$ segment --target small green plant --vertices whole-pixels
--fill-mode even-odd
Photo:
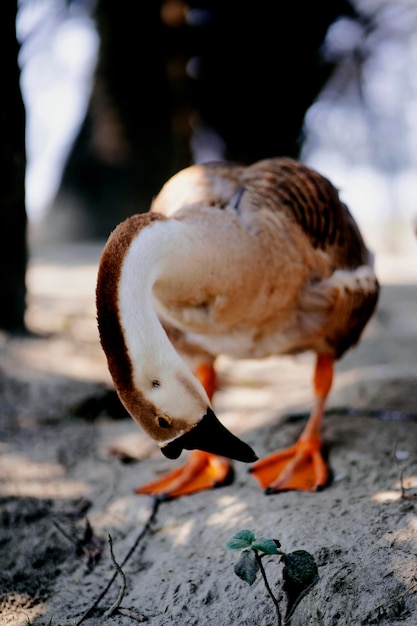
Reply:
[[[240,557],[234,567],[235,574],[250,585],[254,584],[257,575],[260,570],[267,591],[274,604],[277,618],[277,626],[281,626],[282,622],[280,607],[280,601],[274,593],[268,580],[262,560],[268,556],[279,556],[279,562],[284,564],[282,575],[282,581],[281,586],[287,597],[287,607],[284,619],[284,624],[288,624],[297,605],[319,579],[317,566],[311,554],[303,550],[297,550],[288,554],[280,550],[281,544],[277,539],[272,539],[262,536],[256,537],[251,530],[243,529],[234,534],[226,543],[226,547],[233,550],[241,550]]]

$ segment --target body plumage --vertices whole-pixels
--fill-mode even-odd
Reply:
[[[264,160],[247,167],[225,163],[213,163],[191,166],[172,177],[156,196],[149,213],[132,216],[118,226],[111,235],[101,257],[97,288],[97,306],[100,337],[117,391],[129,412],[161,446],[168,456],[177,456],[182,436],[194,436],[188,447],[229,455],[193,440],[207,407],[212,413],[211,398],[215,390],[215,358],[222,353],[237,358],[261,358],[274,355],[313,351],[318,355],[315,383],[316,398],[320,398],[320,422],[325,399],[331,387],[333,363],[358,341],[376,306],[380,287],[372,267],[372,260],[354,219],[333,185],[316,171],[292,159],[278,158]],[[241,449],[230,457],[250,460]],[[263,487],[270,480],[259,479]]]

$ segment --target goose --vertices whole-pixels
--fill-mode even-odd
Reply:
[[[183,465],[154,480],[138,487],[136,492],[167,500],[230,482],[233,460],[251,464],[249,470],[266,494],[289,490],[317,491],[328,484],[330,472],[322,452],[322,423],[326,401],[333,384],[335,362],[357,343],[378,302],[379,286],[372,259],[357,224],[332,183],[313,168],[289,157],[267,158],[246,166],[225,161],[191,165],[172,176],[153,200],[148,212],[130,216],[112,231],[100,256],[96,292],[97,318],[100,340],[117,393],[129,414],[158,445],[168,459],[177,459],[184,450],[190,451]],[[308,351],[316,355],[313,379],[314,402],[311,413],[296,443],[259,459],[251,447],[224,427],[214,412],[212,402],[217,386],[216,357],[226,354],[234,359],[260,359],[275,355],[292,355]]]

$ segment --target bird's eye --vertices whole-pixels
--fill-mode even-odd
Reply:
[[[157,419],[159,427],[162,428],[167,429],[165,428],[170,428],[171,425],[168,419],[164,417],[160,416]]]
[[[159,380],[153,380],[152,383],[152,388],[158,388],[160,387],[160,383]]]

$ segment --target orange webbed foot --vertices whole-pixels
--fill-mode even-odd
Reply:
[[[183,466],[177,468],[155,480],[139,487],[135,491],[136,494],[146,494],[156,496],[162,500],[171,499],[197,492],[203,490],[212,489],[230,482],[232,470],[232,465],[229,459],[205,452],[197,450],[191,452],[187,461]]]
[[[271,455],[255,463],[249,470],[257,479],[267,494],[290,490],[300,490],[312,492],[320,490],[327,484],[329,477],[329,470],[320,450],[322,446],[320,433],[326,399],[331,388],[333,377],[333,357],[320,353],[317,357],[314,375],[314,388],[316,399],[315,406],[300,437],[294,445]]]
[[[320,444],[317,439],[304,439],[299,441],[294,445],[284,449],[258,461],[249,470],[256,478],[267,495],[268,494],[291,490],[300,490],[312,492],[322,489],[328,481],[329,473],[320,449]]]

